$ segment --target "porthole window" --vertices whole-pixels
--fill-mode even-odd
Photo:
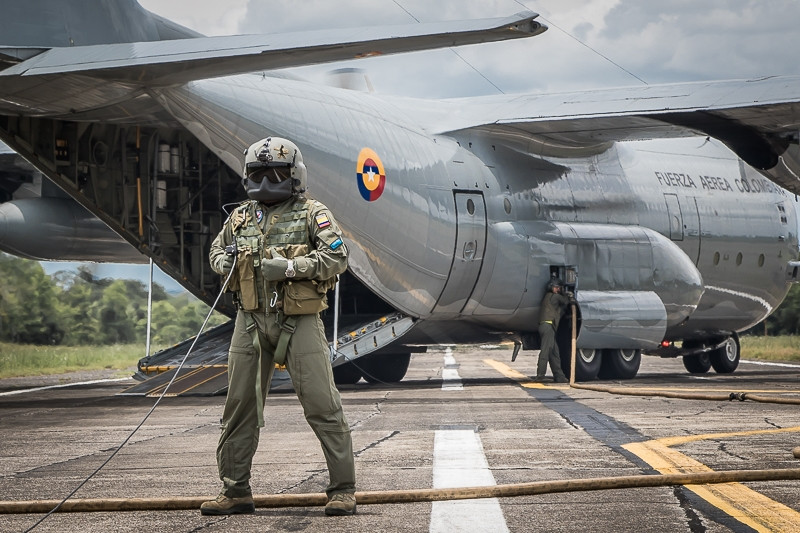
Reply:
[[[742,264],[743,255],[740,251],[737,255],[736,260],[736,265],[739,266]]]
[[[510,200],[507,198],[505,198],[504,201],[504,209],[507,214],[509,214],[511,213],[512,207]]]
[[[474,203],[472,199],[468,199],[467,202],[467,210],[470,215],[473,215],[475,211],[475,207]]]
[[[715,252],[713,259],[713,263],[715,266],[719,264],[720,259],[720,255],[719,252]]]
[[[765,262],[765,256],[763,253],[759,255],[758,261],[758,265],[759,267],[763,267]]]

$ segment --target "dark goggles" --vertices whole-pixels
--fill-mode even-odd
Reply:
[[[291,166],[286,164],[274,165],[258,161],[252,162],[246,164],[247,178],[255,183],[261,183],[265,177],[270,183],[278,184],[290,178],[291,174]]]

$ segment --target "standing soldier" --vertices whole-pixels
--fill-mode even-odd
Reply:
[[[216,273],[226,276],[235,268],[228,288],[234,292],[238,309],[228,357],[229,386],[222,419],[222,431],[216,454],[222,489],[217,499],[202,503],[201,513],[205,515],[223,515],[255,512],[250,483],[252,461],[263,425],[263,408],[275,364],[285,364],[307,420],[320,441],[329,471],[325,515],[348,515],[356,513],[354,460],[350,430],[333,379],[328,346],[319,312],[327,308],[326,292],[334,286],[337,276],[347,269],[347,252],[339,229],[330,211],[322,203],[305,198],[307,172],[300,151],[292,141],[269,136],[255,143],[246,150],[243,184],[249,198],[235,209],[210,247],[210,263]]]
[[[546,293],[541,303],[540,320],[538,328],[541,346],[537,367],[536,381],[544,381],[548,360],[555,383],[565,383],[569,382],[562,369],[559,350],[555,340],[556,333],[560,319],[570,301],[569,297],[563,294],[563,284],[561,280],[553,277],[547,286]]]

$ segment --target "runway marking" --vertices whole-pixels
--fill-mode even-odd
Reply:
[[[486,460],[480,438],[474,427],[467,429],[449,429],[435,431],[433,470],[433,488],[441,488],[480,486],[491,486],[497,484]],[[485,532],[509,532],[498,498],[474,500],[436,501],[432,504],[429,532],[435,533],[468,532],[472,533]]]
[[[442,372],[442,390],[463,390],[463,385],[458,370],[458,365],[452,354],[452,349],[447,346],[444,357],[444,366]]]
[[[785,363],[781,363],[761,361],[748,360],[740,359],[740,363],[752,364],[756,365],[767,366],[772,366],[790,368],[800,369],[800,364]]]
[[[112,378],[110,379],[104,379],[87,381],[39,387],[0,392],[0,396],[6,396],[51,389],[62,388],[84,385],[90,385],[94,384],[124,381],[127,381],[131,378]]]
[[[800,531],[800,513],[753,490],[746,487],[740,483],[705,485],[686,485],[686,488],[733,518],[747,525],[757,531],[770,532],[793,532]],[[671,446],[708,439],[788,432],[800,432],[800,426],[796,427],[671,437],[642,442],[625,443],[620,446],[663,474],[675,473],[709,472],[711,468],[671,448]],[[520,386],[528,388],[550,388],[528,381],[529,377],[497,361],[487,359],[483,361],[505,376],[518,382]],[[663,390],[678,390],[670,387]]]
[[[727,483],[708,485],[685,485],[686,488],[732,517],[757,531],[770,532],[795,532],[800,530],[800,513],[753,490],[739,483]],[[626,444],[622,447],[636,455],[662,474],[708,472],[714,471],[707,466],[669,447],[690,442],[709,439],[786,432],[800,432],[800,426],[789,428],[671,437],[642,442]]]
[[[553,386],[555,385],[546,385],[542,383],[533,382],[530,377],[515,370],[504,364],[492,359],[484,359],[483,362],[489,366],[490,366],[508,378],[518,382],[519,385],[525,388],[537,389],[564,388],[569,388],[568,384]]]

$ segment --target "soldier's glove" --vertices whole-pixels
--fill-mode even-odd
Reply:
[[[224,275],[228,275],[233,267],[234,261],[234,257],[226,254],[221,256],[217,258],[216,264],[214,270],[218,273]]]
[[[278,256],[270,259],[262,259],[261,266],[262,274],[267,281],[281,281],[287,279],[287,270],[289,270],[289,262],[286,258]]]

